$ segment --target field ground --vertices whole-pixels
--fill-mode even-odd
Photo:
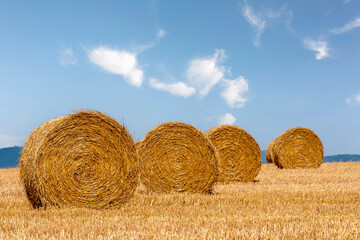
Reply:
[[[348,163],[325,163],[319,169],[281,170],[270,164],[264,164],[260,173],[255,182],[249,183],[240,183],[215,186],[214,195],[194,195],[173,193],[169,194],[149,194],[142,187],[138,188],[134,197],[119,210],[95,210],[76,208],[39,210],[35,210],[30,207],[19,179],[19,169],[0,169],[0,239],[157,239],[161,238],[176,239],[327,239],[360,239],[360,162],[350,162]]]

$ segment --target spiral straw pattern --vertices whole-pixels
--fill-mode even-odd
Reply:
[[[133,141],[131,136],[124,127],[110,117],[95,111],[84,110],[76,113],[53,119],[45,123],[32,132],[25,144],[19,161],[21,177],[29,200],[35,208],[40,207],[58,207],[67,206],[86,207],[98,209],[118,207],[131,197],[138,183],[138,160]]]
[[[140,167],[140,179],[149,191],[160,192],[169,192],[174,191],[178,192],[201,193],[210,193],[217,177],[217,156],[214,148],[208,139],[199,130],[192,126],[184,123],[176,122],[169,122],[160,125],[150,131],[142,141],[141,147],[139,151]]]
[[[269,146],[266,154],[270,156],[270,161],[274,162],[279,168],[317,168],[322,164],[324,156],[322,143],[318,136],[311,130],[307,128],[300,127],[296,127],[286,131],[275,139]]]
[[[218,169],[219,167],[219,174],[218,181],[226,183],[231,182],[248,182],[253,181],[260,171],[262,163],[261,160],[261,152],[259,146],[252,136],[243,129],[239,127],[231,125],[221,125],[208,130],[205,134],[210,140],[214,146],[218,154],[219,160]]]

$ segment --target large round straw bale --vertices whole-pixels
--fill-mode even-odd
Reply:
[[[138,183],[138,160],[133,141],[131,136],[125,128],[113,119],[99,112],[84,110],[76,113],[53,119],[45,123],[31,133],[25,144],[19,161],[21,177],[23,181],[28,198],[34,207],[73,206],[94,208],[98,209],[116,207],[127,201],[132,195]]]
[[[140,167],[140,178],[142,182],[150,191],[159,192],[167,192],[174,191],[178,192],[203,193],[210,193],[213,185],[217,177],[217,156],[214,148],[208,139],[199,130],[192,126],[184,123],[176,122],[168,122],[160,125],[150,131],[142,141],[141,147],[139,151]]]
[[[324,156],[322,143],[318,136],[311,130],[307,128],[300,127],[296,127],[288,130],[275,139],[272,147],[270,153],[271,160],[280,168],[316,168],[320,166],[323,161]]]
[[[237,182],[235,181],[248,182],[253,181],[260,171],[262,163],[261,158],[261,151],[259,146],[252,136],[243,129],[239,127],[231,125],[221,125],[208,130],[205,134],[214,146],[217,152],[219,159],[218,170],[219,168],[219,174],[218,181],[221,182]]]

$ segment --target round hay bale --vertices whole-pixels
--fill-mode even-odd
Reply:
[[[131,136],[125,128],[113,119],[99,112],[84,110],[76,113],[53,119],[45,123],[31,133],[25,144],[19,161],[21,177],[24,184],[27,197],[34,207],[58,207],[67,206],[86,207],[98,209],[116,207],[127,201],[132,195],[138,183],[138,160],[133,141]]]
[[[266,159],[268,163],[273,163],[272,159],[271,154],[273,150],[274,140],[268,145],[268,147],[266,151]]]
[[[231,182],[248,182],[253,181],[260,171],[262,163],[261,158],[261,151],[259,146],[252,136],[243,129],[239,127],[231,125],[221,125],[208,130],[205,134],[214,146],[217,152],[219,159],[218,170],[219,168],[219,174],[218,181],[226,183]]]
[[[26,194],[30,202],[34,207],[38,207],[42,206],[40,198],[40,194],[38,188],[37,178],[35,174],[36,164],[35,165],[37,154],[38,154],[38,150],[44,142],[44,138],[38,137],[45,135],[53,127],[56,122],[61,120],[64,117],[58,117],[53,119],[52,119],[35,129],[30,135],[23,146],[21,156],[19,160],[19,164],[21,177],[25,187]]]
[[[272,152],[271,157],[272,161],[280,168],[294,169],[295,168],[317,168],[322,164],[324,156],[322,143],[318,136],[311,130],[307,128],[300,127],[296,127],[286,131],[277,138],[274,141],[271,152]]]
[[[150,131],[144,138],[139,152],[140,166],[140,178],[142,182],[148,190],[156,192],[169,192],[174,191],[178,192],[203,193],[211,193],[213,185],[217,178],[217,156],[214,148],[208,139],[199,130],[192,126],[184,123],[176,122],[169,122],[160,125]]]
[[[274,163],[273,161],[275,154],[274,156],[275,152],[275,148],[277,147],[276,141],[277,142],[279,138],[277,138],[273,140],[269,145],[266,151],[266,159],[268,163]]]

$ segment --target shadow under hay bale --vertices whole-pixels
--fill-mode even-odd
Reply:
[[[300,127],[296,127],[291,129],[290,129],[283,133],[270,143],[268,148],[266,154],[270,158],[268,162],[270,161],[280,168],[286,168],[290,169],[299,168],[317,168],[322,164],[324,156],[322,143],[318,136],[311,130],[306,128]]]
[[[203,193],[211,193],[213,185],[217,178],[217,156],[214,148],[208,139],[199,130],[192,126],[184,123],[176,122],[168,122],[160,125],[150,131],[142,141],[141,147],[139,151],[140,167],[140,179],[149,191],[158,192],[169,192],[174,191],[178,192]]]
[[[25,187],[26,194],[33,207],[58,207],[67,206],[86,207],[98,209],[118,207],[130,198],[138,184],[138,160],[133,141],[131,136],[125,128],[113,119],[99,112],[84,110],[76,113],[53,119],[45,123],[31,133],[25,144],[19,161],[21,177]]]
[[[208,130],[205,134],[214,146],[217,152],[219,158],[219,162],[218,166],[219,172],[218,182],[228,183],[231,182],[249,182],[253,181],[260,171],[262,163],[261,160],[261,151],[259,146],[252,136],[240,127],[229,125],[221,125]]]

